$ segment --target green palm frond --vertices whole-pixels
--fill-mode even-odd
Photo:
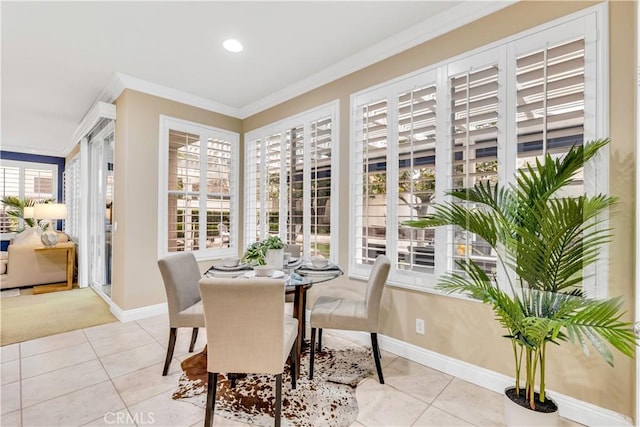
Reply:
[[[546,344],[568,341],[578,344],[587,355],[592,346],[609,364],[613,364],[612,347],[633,358],[637,342],[631,323],[623,320],[622,304],[620,299],[591,300],[583,296],[584,268],[597,260],[601,247],[611,239],[612,231],[603,224],[607,212],[616,202],[615,198],[604,195],[589,196],[585,195],[573,196],[562,194],[562,190],[571,184],[586,162],[610,141],[604,139],[573,147],[563,156],[554,159],[549,153],[518,171],[514,184],[506,186],[484,182],[467,189],[452,190],[446,193],[453,200],[434,205],[435,213],[424,219],[405,223],[416,227],[456,226],[485,240],[496,252],[501,266],[511,268],[515,273],[519,287],[512,284],[508,270],[504,277],[509,281],[501,286],[470,258],[457,263],[460,272],[448,274],[438,280],[438,289],[448,293],[462,293],[490,305],[497,320],[507,332],[504,336],[512,340],[517,386],[523,368],[526,372],[526,390],[534,390],[536,366],[540,366],[540,394],[544,396]],[[530,392],[527,398],[534,401]]]

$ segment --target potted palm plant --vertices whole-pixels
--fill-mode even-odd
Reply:
[[[595,155],[609,140],[599,140],[572,148],[561,158],[555,160],[548,154],[517,173],[515,183],[508,186],[480,182],[472,188],[448,191],[451,201],[434,205],[435,213],[425,218],[404,223],[413,227],[456,226],[481,238],[496,252],[498,268],[503,270],[504,283],[498,283],[495,274],[489,274],[470,257],[457,263],[460,270],[439,278],[438,288],[448,293],[463,293],[490,305],[512,345],[514,361],[515,386],[505,390],[505,421],[507,425],[552,425],[557,422],[557,408],[546,395],[546,363],[549,343],[578,342],[587,354],[586,342],[590,342],[607,363],[613,366],[613,354],[607,343],[629,357],[633,357],[636,340],[631,323],[622,320],[622,302],[620,298],[592,299],[583,294],[582,283],[584,268],[596,261],[600,248],[609,241],[611,231],[601,227],[601,218],[616,201],[613,197],[600,194],[593,196],[566,196],[563,192],[587,161]],[[523,411],[534,418],[523,422],[511,419],[510,400],[527,409]],[[555,414],[556,420],[536,420],[544,412]]]

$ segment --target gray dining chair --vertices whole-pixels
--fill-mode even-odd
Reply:
[[[389,274],[390,261],[385,255],[379,255],[373,264],[364,298],[324,296],[319,296],[316,300],[310,313],[311,340],[309,374],[309,379],[313,379],[315,353],[316,349],[316,330],[318,330],[318,350],[321,350],[322,328],[345,330],[352,330],[369,332],[371,336],[372,351],[380,384],[384,384],[384,380],[380,360],[380,352],[378,344],[377,335],[379,328],[379,315],[383,289]]]
[[[173,356],[177,334],[177,328],[184,327],[193,328],[189,352],[193,352],[198,334],[198,328],[205,326],[204,312],[202,306],[198,285],[201,275],[195,256],[190,252],[182,252],[159,259],[158,264],[164,283],[167,299],[170,331],[166,357],[163,372],[163,376],[167,375],[170,363]]]
[[[202,278],[198,284],[203,301],[207,340],[207,400],[204,426],[210,427],[214,416],[218,373],[253,373],[276,375],[276,393],[274,407],[276,427],[281,425],[282,376],[287,358],[290,356],[291,364],[290,368],[292,389],[296,387],[296,373],[298,320],[284,315],[284,292],[285,284],[284,280],[264,279],[212,278]]]

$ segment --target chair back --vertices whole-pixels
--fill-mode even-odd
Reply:
[[[390,262],[389,258],[383,255],[379,255],[374,262],[368,282],[365,301],[368,321],[372,324],[375,324],[377,329],[380,308],[383,289],[389,274],[390,266]]]
[[[182,252],[159,259],[158,264],[163,280],[167,297],[170,322],[171,326],[178,326],[178,313],[200,301],[200,295],[198,287],[198,282],[201,278],[201,274],[195,256],[190,252]]]
[[[300,245],[294,244],[286,244],[284,247],[284,252],[289,253],[290,253],[292,257],[294,257],[299,258],[301,253],[301,249]]]
[[[277,374],[283,372],[284,310],[285,285],[284,280],[262,279],[214,278],[202,278],[199,283],[200,292],[202,296],[207,337],[207,368],[209,372],[236,372]]]

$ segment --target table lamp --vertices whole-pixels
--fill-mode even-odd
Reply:
[[[38,219],[49,220],[49,225],[45,231],[41,234],[41,240],[44,245],[49,247],[57,245],[58,237],[52,221],[66,218],[66,205],[59,203],[48,203],[46,204],[36,204],[34,207],[34,217]]]

